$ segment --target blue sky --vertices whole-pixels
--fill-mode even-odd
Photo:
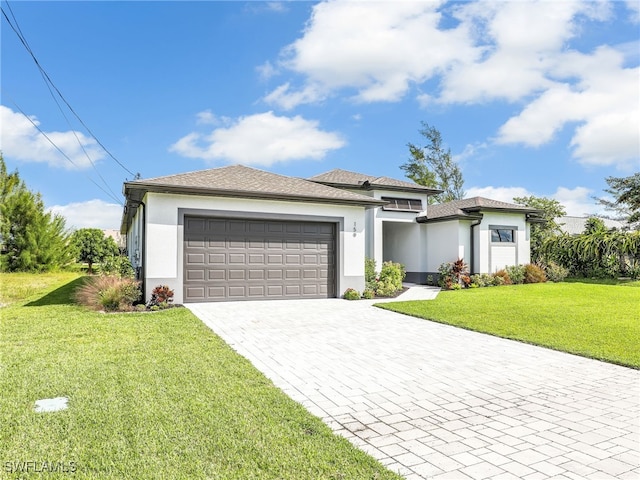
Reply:
[[[30,188],[41,192],[46,205],[65,216],[69,227],[119,228],[122,183],[136,172],[147,178],[238,163],[288,175],[307,177],[335,168],[403,179],[401,166],[408,158],[407,142],[421,143],[421,121],[436,127],[462,169],[467,193],[509,201],[516,195],[539,195],[558,199],[573,216],[599,211],[591,197],[602,196],[606,176],[626,176],[640,169],[640,2],[525,1],[429,2],[29,2],[14,0],[1,6],[23,33],[40,64],[85,124],[125,169],[116,164],[61,101],[59,109],[31,57],[3,17],[1,36],[1,148],[9,170],[17,169]],[[35,128],[33,122],[73,161],[63,158]]]

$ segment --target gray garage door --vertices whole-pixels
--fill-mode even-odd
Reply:
[[[251,300],[335,297],[335,224],[329,223],[250,220],[196,217],[184,217],[184,302],[204,302],[234,300]]]

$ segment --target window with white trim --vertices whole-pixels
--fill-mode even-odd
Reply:
[[[407,211],[418,212],[423,210],[422,205],[422,201],[418,199],[398,198],[394,197],[381,197],[382,201],[390,202],[382,207],[383,210],[398,211]]]

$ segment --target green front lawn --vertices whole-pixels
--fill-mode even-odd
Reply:
[[[15,467],[16,462],[74,462],[77,478],[266,479],[375,479],[400,478],[344,439],[333,434],[329,428],[288,397],[191,314],[185,307],[153,313],[99,314],[69,303],[69,291],[82,280],[75,275],[58,276],[0,276],[2,287],[0,302],[13,304],[0,310],[0,453],[2,476],[24,478],[22,474],[9,475],[7,462]],[[69,397],[69,410],[50,413],[34,413],[35,400],[60,396]],[[19,282],[29,298],[18,302],[9,284]],[[47,478],[69,478],[69,473],[45,474]],[[50,283],[49,291],[36,292]]]
[[[378,307],[430,320],[580,355],[640,369],[640,282],[610,284],[572,281],[567,283],[550,283],[483,288],[441,292],[435,300],[389,303]]]

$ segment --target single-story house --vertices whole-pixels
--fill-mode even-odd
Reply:
[[[528,263],[530,258],[529,228],[539,212],[530,208],[478,197],[429,206],[428,198],[441,191],[386,177],[376,177],[338,169],[306,179],[285,176],[240,165],[236,165],[124,183],[125,205],[121,227],[129,257],[143,285],[146,299],[155,286],[162,284],[174,289],[176,303],[242,300],[339,297],[347,288],[364,290],[364,257],[374,258],[379,268],[384,261],[391,260],[406,265],[408,282],[423,283],[436,274],[441,263],[463,258],[470,266],[472,273],[491,272],[509,265]]]

